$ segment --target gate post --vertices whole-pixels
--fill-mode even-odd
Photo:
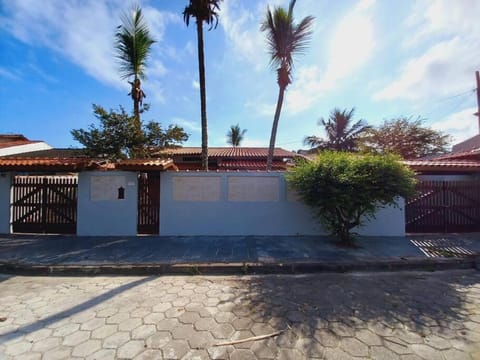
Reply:
[[[11,233],[11,226],[10,222],[11,216],[11,192],[12,174],[7,172],[8,173],[0,173],[0,234],[7,234]]]

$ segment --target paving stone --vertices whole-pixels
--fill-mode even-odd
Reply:
[[[219,324],[210,330],[213,336],[218,339],[228,339],[234,334],[235,330],[232,325],[231,325],[227,323],[222,323],[224,324]]]
[[[413,352],[423,358],[426,359],[430,360],[443,359],[443,357],[440,352],[433,348],[427,345],[421,344],[412,344],[411,347]]]
[[[208,347],[209,346],[213,345],[214,341],[214,340],[210,332],[206,331],[199,331],[201,332],[196,332],[193,336],[187,339],[187,340],[189,344],[192,349],[204,349]]]
[[[230,359],[230,353],[234,351],[234,350],[233,346],[220,346],[216,347],[211,347],[207,348],[207,351],[209,355],[212,360],[226,360]]]
[[[189,347],[188,343],[184,340],[172,340],[164,346],[162,350],[163,355],[165,359],[182,359],[183,356],[189,351]]]
[[[42,356],[42,353],[39,353],[29,352],[16,356],[15,355],[15,360],[40,360]]]
[[[315,331],[314,334],[315,339],[322,345],[326,347],[337,347],[339,342],[338,338],[334,333],[329,330],[324,329],[320,329]]]
[[[105,339],[102,347],[107,349],[111,348],[115,349],[119,347],[125,343],[130,340],[130,334],[127,332],[117,332],[106,338]]]
[[[117,351],[117,357],[120,358],[125,358],[130,359],[134,357],[144,350],[144,345],[145,345],[144,341],[138,340],[130,340],[124,344],[119,347]]]
[[[8,355],[13,356],[17,356],[24,353],[29,351],[32,347],[32,343],[28,341],[24,340],[15,343],[11,343],[6,346],[5,353]],[[34,351],[36,351],[35,348]],[[39,350],[42,351],[42,349]]]
[[[76,331],[73,333],[64,337],[63,340],[63,345],[70,346],[75,346],[85,341],[90,338],[90,332],[88,331],[82,331],[78,330],[80,331]]]
[[[167,302],[168,303],[162,303],[155,305],[152,309],[153,312],[163,313],[172,307],[172,304]]]
[[[82,330],[94,330],[104,325],[105,323],[105,319],[103,318],[94,318],[84,323],[80,326],[81,331]]]
[[[73,348],[72,355],[74,356],[81,357],[85,357],[90,355],[99,350],[100,350],[102,345],[100,340],[89,340],[85,342],[78,345]]]
[[[235,319],[236,317],[234,313],[230,312],[220,312],[215,315],[215,320],[219,323],[229,323]]]
[[[132,333],[132,338],[135,339],[145,339],[156,332],[156,327],[153,325],[141,325],[133,330]]]
[[[368,356],[368,346],[358,340],[354,338],[343,338],[340,342],[340,346],[344,351],[353,356],[358,357],[364,357]]]
[[[122,321],[118,326],[119,331],[130,331],[142,325],[142,320],[138,318],[129,318],[129,319]]]
[[[208,330],[212,329],[218,325],[216,321],[214,319],[210,318],[202,318],[194,323],[194,326],[196,330],[200,330],[200,331],[204,330]]]
[[[120,313],[116,313],[116,314],[106,318],[106,324],[119,324],[129,319],[129,314],[124,312]]]
[[[148,348],[156,349],[160,349],[172,340],[172,336],[170,332],[164,331],[157,331],[157,332],[146,339],[146,344]]]
[[[49,350],[58,346],[62,343],[62,339],[58,337],[49,337],[51,338],[44,339],[40,341],[35,343],[32,348],[32,351],[44,352]]]
[[[380,346],[374,346],[370,347],[370,356],[372,360],[394,360],[399,359],[399,356],[390,350],[384,347]]]
[[[165,317],[166,316],[162,313],[151,313],[143,317],[143,320],[144,324],[152,324],[156,325],[159,321],[164,319]]]
[[[44,359],[53,360],[60,360],[67,359],[71,358],[72,347],[62,346],[64,345],[60,346],[44,352]]]
[[[442,354],[445,360],[462,360],[467,359],[470,357],[466,353],[457,349],[449,349],[444,351],[443,350]],[[474,360],[478,358],[472,358]]]
[[[44,328],[28,334],[25,336],[25,340],[35,343],[34,342],[40,341],[52,335],[52,330],[50,329]]]
[[[374,345],[380,346],[382,345],[382,341],[380,337],[374,333],[367,329],[359,329],[361,330],[356,330],[355,334],[355,338],[356,338],[365,344],[369,346],[376,346]]]
[[[154,360],[163,359],[162,351],[160,350],[148,349],[150,350],[146,350],[136,356],[135,356],[134,360]]]
[[[173,329],[179,325],[179,321],[177,319],[171,318],[173,319],[165,319],[161,320],[156,324],[157,330],[162,331],[173,331]]]
[[[179,321],[184,324],[193,324],[200,320],[200,316],[198,313],[194,312],[187,312],[189,311],[185,312],[178,317]]]
[[[255,355],[251,350],[243,349],[235,349],[230,355],[230,360],[256,360],[256,356]]]
[[[116,360],[116,350],[112,349],[102,349],[90,355],[85,359],[89,360]]]
[[[116,325],[103,325],[97,329],[93,331],[92,330],[91,338],[94,339],[103,339],[113,334],[118,330],[118,326]]]
[[[208,354],[206,350],[191,350],[181,359],[184,360],[210,360],[210,356]]]

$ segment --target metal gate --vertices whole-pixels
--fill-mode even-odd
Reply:
[[[406,201],[405,215],[406,217],[406,232],[411,233],[444,233],[467,232],[476,232],[480,231],[480,181],[423,181],[417,184],[417,192],[416,196]]]
[[[11,208],[12,216],[12,230],[16,233],[51,233],[72,234],[76,234],[77,214],[78,179],[74,176],[15,176],[12,185],[13,200]]]
[[[159,234],[159,219],[160,197],[160,172],[152,172],[150,173],[140,173],[138,179],[138,209],[137,232],[140,234]]]

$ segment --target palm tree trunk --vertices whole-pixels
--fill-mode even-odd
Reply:
[[[132,87],[132,96],[134,108],[134,130],[136,134],[135,139],[135,143],[133,147],[133,152],[132,157],[136,158],[141,156],[141,142],[142,132],[141,128],[140,109],[140,100],[138,95],[138,91]],[[138,79],[136,75],[133,83],[137,83]]]
[[[201,157],[202,163],[202,167],[204,170],[208,170],[208,144],[207,123],[206,100],[206,92],[205,71],[204,52],[203,29],[203,22],[198,20],[197,21],[198,53],[199,74],[200,88],[201,112],[202,147],[202,153]]]
[[[273,158],[276,138],[277,131],[281,110],[282,108],[285,89],[286,87],[279,85],[279,91],[274,120],[272,125],[272,129],[271,134],[269,147],[267,161],[267,166],[266,170],[269,171],[272,169]]]

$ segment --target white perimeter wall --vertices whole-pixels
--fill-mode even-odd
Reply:
[[[295,193],[287,188],[286,182],[282,173],[265,173],[243,172],[222,173],[208,172],[165,172],[161,174],[160,225],[160,235],[317,235],[325,233],[312,214],[312,210],[300,201]],[[379,211],[376,219],[356,231],[361,235],[378,236],[404,236],[405,226],[403,203],[400,199],[400,208],[389,207]]]
[[[138,190],[137,173],[117,171],[107,172],[93,171],[79,173],[78,194],[77,235],[82,236],[110,236],[133,235],[137,235],[137,204]],[[124,199],[118,199],[118,187],[124,187]]]

